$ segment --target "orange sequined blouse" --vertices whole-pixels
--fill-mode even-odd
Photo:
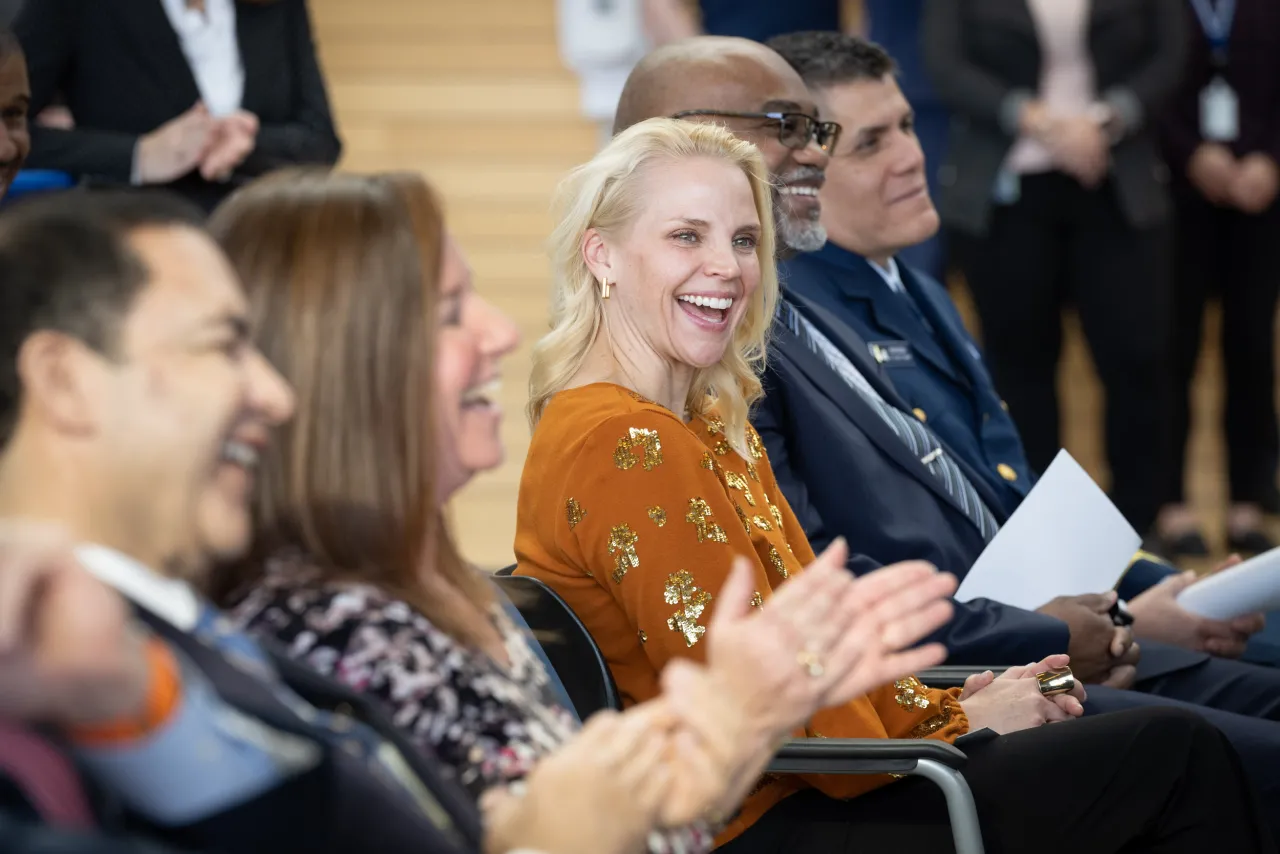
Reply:
[[[714,413],[685,424],[670,411],[618,385],[599,383],[560,392],[552,398],[534,432],[520,485],[515,548],[519,574],[535,576],[552,586],[581,618],[605,654],[626,705],[642,702],[660,693],[659,671],[674,656],[703,660],[706,628],[718,593],[737,554],[755,557],[756,605],[765,603],[776,586],[815,559],[810,545],[777,485],[759,437],[748,427],[748,459],[733,451]],[[797,736],[845,738],[932,738],[952,742],[969,728],[955,691],[932,690],[909,677],[844,705],[820,711]],[[720,845],[740,834],[771,807],[793,792],[810,785],[835,798],[850,798],[891,782],[891,777],[807,775],[763,778],[716,841]]]

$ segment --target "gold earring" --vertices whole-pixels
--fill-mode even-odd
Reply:
[[[610,299],[612,286],[607,278],[602,278],[600,284],[601,295],[602,299],[606,300]]]

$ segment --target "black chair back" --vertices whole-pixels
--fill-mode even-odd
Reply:
[[[590,634],[574,612],[555,591],[538,579],[499,572],[494,579],[514,603],[536,637],[552,666],[560,678],[579,718],[584,721],[597,711],[607,708],[621,709],[620,697],[606,661]]]

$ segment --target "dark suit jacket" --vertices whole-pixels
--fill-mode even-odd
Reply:
[[[828,310],[867,341],[893,385],[906,402],[944,442],[976,470],[996,497],[1005,516],[1013,512],[1036,481],[1016,429],[951,298],[941,284],[898,260],[899,275],[910,297],[893,292],[866,259],[829,242],[821,251],[792,257],[780,269],[789,290]]]
[[[1035,24],[1025,0],[927,0],[922,31],[922,50],[940,100],[953,112],[948,161],[939,173],[939,211],[947,225],[981,236],[989,225],[994,181],[1017,136],[1016,101],[1023,96],[1033,96],[1038,91],[1042,57]],[[1136,121],[1112,150],[1112,175],[1121,208],[1132,226],[1144,229],[1161,223],[1169,216],[1168,177],[1151,127],[1178,85],[1186,52],[1185,21],[1177,0],[1092,0],[1087,39],[1099,95]]]
[[[765,379],[765,396],[751,420],[764,441],[777,481],[817,551],[842,535],[851,548],[850,568],[858,573],[903,560],[924,559],[962,579],[986,546],[973,523],[930,472],[885,423],[820,357],[781,324],[775,324]],[[956,603],[955,617],[932,638],[947,645],[950,663],[992,666],[1036,660],[1067,649],[1069,637],[1066,625],[1056,619],[989,600]],[[906,405],[869,353],[867,342],[832,313],[797,293],[786,293],[786,297],[850,359],[886,401],[906,411]],[[1139,677],[1155,677],[1209,660],[1207,655],[1155,644],[1145,644]],[[1008,519],[992,489],[967,461],[944,444],[945,451],[960,467],[1001,524]]]
[[[1233,88],[1239,100],[1239,138],[1228,145],[1237,157],[1261,151],[1280,163],[1280,5],[1271,0],[1237,0],[1225,69],[1216,69],[1211,61],[1209,44],[1189,2],[1183,5],[1188,24],[1189,53],[1182,84],[1165,116],[1161,126],[1166,155],[1176,178],[1183,177],[1190,157],[1203,140],[1200,132],[1199,103],[1201,92],[1219,72]]]
[[[751,420],[765,444],[778,483],[817,552],[838,536],[844,536],[852,549],[851,570],[860,573],[902,560],[923,559],[961,578],[985,545],[977,529],[932,473],[917,459],[878,414],[802,341],[780,324],[775,324],[765,381],[766,394]],[[1056,619],[987,600],[956,604],[955,617],[934,637],[948,646],[950,663],[983,665],[1030,661],[1067,650],[1068,627]],[[866,342],[820,307],[793,293],[786,297],[856,364],[884,399],[901,407],[905,406],[876,363],[866,356]],[[956,459],[1001,522],[998,500],[962,460]]]
[[[908,406],[925,416],[927,425],[984,481],[1005,517],[1013,513],[1036,481],[1015,425],[997,391],[978,349],[944,286],[925,274],[898,261],[899,275],[920,315],[902,295],[893,293],[865,258],[829,243],[822,250],[789,259],[781,268],[788,290],[818,304],[884,354],[881,367]],[[1130,599],[1177,571],[1158,559],[1139,559],[1130,566],[1118,588],[1121,598]]]
[[[81,179],[122,184],[130,182],[135,145],[140,137],[191,108],[201,98],[195,80],[160,0],[41,0],[26,4],[13,27],[23,44],[29,66],[33,117],[61,92],[78,125],[73,131],[32,126],[32,150],[27,166],[68,172]],[[317,61],[306,0],[281,0],[270,4],[236,2],[238,38],[245,74],[242,108],[257,115],[261,124],[256,148],[227,184],[205,182],[196,171],[170,187],[209,210],[239,183],[282,166],[305,163],[333,164],[342,150],[333,125],[323,77]]]
[[[373,775],[363,761],[339,746],[342,729],[307,720],[281,701],[267,683],[228,660],[222,654],[149,612],[137,607],[138,615],[157,633],[185,655],[210,680],[224,702],[278,730],[304,736],[328,748],[321,765],[254,799],[188,827],[163,829],[165,841],[175,845],[239,852],[333,852],[372,851],[409,854],[463,854],[482,851],[482,834],[478,811],[470,797],[444,776],[434,758],[415,748],[370,700],[278,653],[270,644],[263,644],[284,683],[316,708],[328,711],[339,710],[369,726],[387,743],[397,748],[424,787],[433,795],[449,821],[432,821],[406,797]]]

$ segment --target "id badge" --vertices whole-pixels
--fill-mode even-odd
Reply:
[[[1238,97],[1231,86],[1222,77],[1217,77],[1200,93],[1200,104],[1201,134],[1206,141],[1228,143],[1237,141],[1239,133],[1239,110]]]

